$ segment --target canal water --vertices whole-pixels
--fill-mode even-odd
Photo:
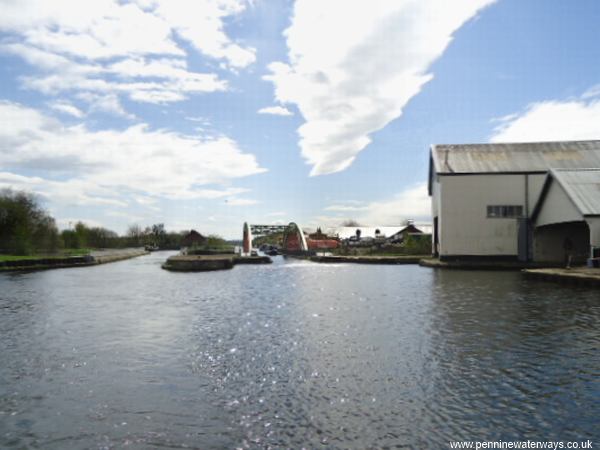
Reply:
[[[447,448],[451,440],[591,440],[600,445],[600,294],[596,291],[525,280],[518,273],[433,270],[414,266],[330,265],[278,258],[270,266],[238,266],[230,271],[207,273],[173,273],[159,269],[168,254],[161,252],[135,259],[95,267],[0,275],[0,448],[283,448]]]

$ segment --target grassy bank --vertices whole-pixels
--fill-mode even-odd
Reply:
[[[42,255],[0,255],[0,272],[15,271],[27,271],[53,269],[58,268],[81,267],[113,262],[147,254],[144,249],[121,249],[98,251],[91,255],[91,249],[78,249],[74,251],[68,251],[60,254]]]
[[[82,249],[66,249],[58,253],[46,254],[20,255],[0,254],[0,262],[13,261],[25,261],[43,259],[53,259],[69,257],[74,256],[82,256],[87,255],[93,250],[88,248]]]

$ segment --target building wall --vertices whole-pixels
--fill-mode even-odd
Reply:
[[[438,211],[440,236],[440,257],[457,255],[472,256],[516,256],[518,252],[517,244],[517,218],[487,218],[487,205],[521,205],[525,214],[529,216],[540,194],[546,174],[532,175],[519,174],[511,175],[483,174],[485,175],[456,175],[439,177],[439,189],[432,192],[432,212]]]
[[[550,224],[579,221],[583,221],[583,217],[557,181],[553,181],[548,191],[541,210],[535,222],[536,227]]]
[[[595,247],[600,247],[600,217],[587,217],[586,220],[590,229],[590,244]]]
[[[441,224],[441,218],[439,213],[441,209],[440,180],[438,176],[434,174],[434,180],[432,183],[432,218],[433,222],[432,239],[432,255],[435,255],[438,250],[435,248],[436,244],[435,239],[436,231],[438,237],[438,241],[442,240],[440,234]],[[437,224],[435,223],[437,218]],[[439,247],[442,244],[438,244]],[[437,231],[436,230],[437,225]]]

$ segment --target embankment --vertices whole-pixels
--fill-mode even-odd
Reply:
[[[549,267],[548,266],[530,262],[510,261],[478,260],[462,260],[440,261],[440,259],[428,257],[420,260],[419,264],[424,267],[449,269],[470,270],[482,270],[499,271],[497,270],[516,271],[531,268]]]
[[[113,262],[148,254],[143,248],[132,248],[128,249],[101,250],[95,251],[88,255],[64,257],[57,257],[51,256],[36,258],[26,258],[0,262],[0,272],[17,271],[29,271],[79,267],[84,267]]]
[[[422,255],[376,255],[354,256],[332,255],[325,256],[318,255],[309,257],[310,261],[321,263],[347,263],[370,264],[417,264],[425,257]]]
[[[522,271],[527,278],[561,283],[566,284],[600,287],[600,269],[596,268],[580,267],[575,267],[570,269],[564,268],[526,269]]]

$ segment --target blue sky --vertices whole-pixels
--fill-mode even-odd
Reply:
[[[240,236],[242,223],[286,223],[292,220],[309,227],[338,225],[345,219],[355,219],[365,225],[396,225],[409,218],[427,222],[430,208],[425,186],[430,144],[600,138],[600,3],[594,0],[460,0],[449,2],[430,0],[349,2],[209,0],[97,0],[92,3],[69,0],[0,1],[0,186],[37,192],[63,229],[78,220],[124,232],[130,224],[164,223],[169,230],[193,229],[234,239]]]

